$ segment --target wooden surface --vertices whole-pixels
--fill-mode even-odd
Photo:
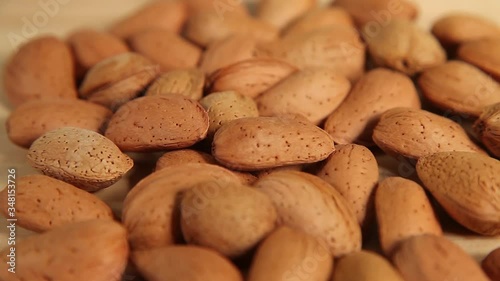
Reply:
[[[129,13],[148,0],[107,0],[103,1],[93,0],[56,0],[65,4],[56,5],[56,12],[48,16],[46,22],[41,14],[44,11],[39,2],[57,2],[53,0],[0,0],[0,68],[2,69],[8,55],[14,51],[16,46],[11,42],[11,38],[22,36],[29,37],[49,33],[53,33],[62,36],[79,27],[93,27],[99,29],[104,29],[117,19]],[[480,14],[499,22],[500,0],[417,0],[421,13],[418,24],[427,29],[437,17],[451,11],[466,11]],[[7,178],[7,168],[17,168],[17,177],[35,172],[25,162],[25,151],[9,143],[5,134],[5,120],[8,115],[9,109],[3,93],[0,93],[0,180],[3,189]],[[452,222],[448,228],[447,236],[457,243],[478,260],[480,260],[492,249],[500,246],[500,238],[491,238],[479,237],[464,230]],[[114,186],[99,193],[100,197],[107,201],[117,212],[120,208],[120,204],[129,186],[129,182],[126,178]],[[36,17],[41,25],[35,27],[33,34],[23,34],[23,27],[26,21],[33,22]],[[2,218],[0,226],[0,248],[5,247],[6,228],[4,226],[5,222]],[[386,174],[391,174],[390,167],[397,165],[391,160],[386,160],[385,166],[389,167]],[[18,228],[18,239],[31,234]]]

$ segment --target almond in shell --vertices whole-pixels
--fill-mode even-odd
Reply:
[[[341,258],[336,264],[333,276],[332,281],[405,281],[400,274],[391,264],[391,263],[382,257],[375,253],[366,251],[363,251],[352,253]]]
[[[182,149],[178,150],[167,152],[160,157],[156,163],[156,167],[155,170],[157,171],[168,168],[187,163],[195,163],[216,164],[216,161],[210,154],[190,149]]]
[[[293,1],[281,0],[263,0],[258,2],[257,11],[257,18],[267,22],[280,29],[282,29],[299,17],[317,5],[317,0],[297,0]]]
[[[476,133],[482,142],[495,157],[500,158],[500,103],[498,103],[485,108],[481,115],[475,123],[473,128]]]
[[[488,38],[465,43],[461,45],[458,51],[458,57],[462,60],[472,64],[478,67],[484,71],[489,74],[498,81],[500,81],[500,37],[498,38]]]
[[[418,8],[412,1],[402,0],[335,0],[334,5],[344,8],[351,14],[358,26],[362,27],[366,25],[372,25],[376,26],[385,25],[390,21],[394,19],[403,19],[412,20],[416,18],[418,14]]]
[[[205,77],[204,73],[197,69],[188,69],[184,70],[174,70],[161,74],[149,87],[145,95],[147,96],[158,95],[181,95],[194,100],[199,100],[203,95],[203,91],[205,84]]]
[[[496,24],[496,23],[478,15],[466,13],[451,13],[437,20],[432,27],[432,33],[445,45],[452,45],[450,46],[459,45],[468,42],[486,38],[500,38],[500,26]]]
[[[486,274],[490,277],[492,281],[496,281],[500,280],[500,248],[496,248],[498,249],[492,251],[482,262],[482,267]]]

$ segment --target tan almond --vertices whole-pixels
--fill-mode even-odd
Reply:
[[[52,130],[63,127],[76,127],[91,130],[97,132],[101,132],[104,126],[113,113],[108,109],[102,106],[81,100],[74,99],[43,99],[41,100],[35,100],[24,103],[12,111],[6,122],[7,135],[12,142],[22,147],[28,148],[40,136]]]
[[[183,236],[188,243],[211,248],[224,255],[233,258],[246,254],[274,229],[277,218],[277,213],[270,198],[259,190],[239,183],[221,183],[217,181],[209,181],[198,184],[184,193],[180,204],[181,212],[181,225]]]
[[[237,14],[243,16],[249,16],[248,5],[243,1],[238,1],[224,0],[215,2],[208,0],[184,0],[188,7],[189,14],[192,15],[200,13],[211,13],[215,12],[219,14],[221,18],[228,13],[233,14]]]
[[[466,13],[451,13],[442,17],[435,22],[432,27],[432,33],[445,45],[457,45],[480,39],[489,38],[500,38],[500,26],[484,17],[477,15]]]
[[[500,102],[500,84],[492,79],[485,73],[473,66],[467,63],[459,61],[449,61],[447,63],[431,68],[425,70],[419,78],[418,83],[425,98],[429,100],[434,105],[444,110],[463,114],[464,118],[471,116],[478,117],[485,106]]]
[[[162,95],[168,95],[172,94],[177,95],[181,95],[194,100],[199,100],[203,95],[203,91],[205,84],[205,77],[204,73],[197,69],[187,69],[185,70],[174,70],[161,74],[149,87],[145,95],[147,96]]]
[[[484,152],[468,136],[464,129],[458,124],[451,120],[427,111],[408,108],[395,108],[387,111],[381,116],[380,121],[374,129],[373,139],[376,144],[387,153],[391,155],[400,155],[408,158],[415,159],[438,152],[451,151]]]
[[[333,269],[333,257],[326,248],[322,245],[313,237],[301,231],[284,226],[279,228],[269,235],[260,245],[254,257],[248,276],[248,281],[288,280],[299,280],[305,277],[310,281],[328,281]]]
[[[345,198],[348,205],[354,212],[360,225],[365,226],[372,220],[374,192],[379,178],[379,171],[376,159],[372,152],[367,148],[363,146],[352,144],[347,145],[337,145],[335,151],[330,155],[316,175],[332,185]]]
[[[482,261],[482,267],[485,273],[489,276],[492,281],[499,281],[500,279],[500,248],[497,248],[497,249],[488,254],[486,258]]]
[[[396,247],[404,240],[412,236],[426,234],[442,235],[442,229],[436,217],[430,202],[421,186],[413,181],[398,177],[389,177],[380,182],[376,192],[375,201],[380,243],[383,250],[387,256],[391,256]]]
[[[443,64],[446,60],[446,54],[436,38],[428,32],[421,29],[415,24],[409,21],[395,19],[373,31],[368,25],[363,30],[362,34],[367,44],[369,52],[375,64],[379,66],[383,66],[397,70],[409,75],[413,75],[422,71],[427,68]]]
[[[267,44],[261,44],[258,48],[257,53],[257,57],[270,57],[284,60],[301,69],[319,67],[329,68],[337,71],[341,74],[346,76],[350,81],[355,81],[363,74],[365,66],[365,46],[361,40],[358,32],[355,28],[339,25],[336,25],[321,29],[286,37]]]
[[[148,3],[134,13],[129,15],[114,25],[109,31],[117,36],[125,39],[132,35],[154,28],[159,28],[178,33],[180,32],[187,18],[187,6],[184,1],[174,0],[159,0]]]
[[[10,247],[1,252],[0,279],[6,281],[32,280],[36,281],[40,280],[107,281],[121,281],[128,259],[128,247],[126,230],[119,224],[110,220],[93,220],[91,221],[74,223],[59,227],[45,233],[29,237],[21,241],[17,241],[15,247],[16,260],[23,262],[23,266],[17,266],[14,274],[8,271]],[[97,263],[96,257],[100,257]]]
[[[240,94],[234,91],[228,91],[226,92],[216,92],[206,96],[200,100],[200,104],[207,110],[210,122],[210,126],[208,132],[208,136],[213,137],[219,128],[232,121],[237,119],[249,117],[259,117],[259,111],[256,103],[252,98]]]
[[[287,118],[273,117],[254,117],[237,119],[221,127],[215,135],[212,147],[212,154],[222,164],[233,169],[250,171],[266,169],[289,165],[311,163],[320,161],[328,157],[334,150],[334,145],[330,136],[324,131],[312,124]]]
[[[210,154],[190,149],[183,149],[177,150],[167,152],[160,157],[156,163],[156,171],[188,163],[195,163],[216,164],[216,161]]]
[[[337,25],[348,27],[354,27],[353,19],[350,15],[344,8],[334,7],[320,8],[316,8],[309,11],[288,26],[283,32],[282,37],[286,38],[303,34]]]
[[[127,44],[119,38],[109,33],[97,31],[92,29],[81,29],[70,34],[67,40],[74,54],[76,65],[77,78],[83,78],[86,72],[96,64],[106,59],[129,51]]]
[[[215,72],[210,76],[209,81],[211,92],[235,91],[243,95],[253,98],[258,96],[296,71],[296,68],[283,61],[275,59],[251,59],[249,60],[241,61],[221,69]]]
[[[34,39],[21,46],[10,58],[6,63],[3,77],[5,93],[7,98],[14,107],[18,106],[27,101],[45,98],[62,98],[77,99],[77,92],[75,86],[74,69],[74,65],[71,51],[68,45],[62,41],[52,36],[46,36]]]
[[[234,34],[220,40],[215,41],[207,47],[201,59],[199,68],[208,75],[211,75],[215,71],[241,61],[249,60],[254,57],[257,44],[257,40],[251,36],[244,34]]]
[[[317,0],[297,0],[293,1],[281,0],[263,0],[258,2],[257,8],[257,12],[256,17],[262,20],[271,24],[279,29],[282,29],[305,13],[309,10],[313,8],[318,5]]]
[[[192,68],[197,65],[202,53],[201,49],[197,46],[184,39],[175,33],[174,32],[162,29],[150,29],[146,31],[131,35],[128,40],[132,50],[145,56],[161,66],[161,71],[167,71]]]
[[[155,80],[160,71],[159,66],[155,64],[144,56],[134,53],[126,53],[112,57],[100,62],[90,69],[82,83],[79,90],[80,96],[94,102],[105,106],[114,110],[133,98],[137,97],[145,87]]]
[[[47,175],[64,181],[90,192],[94,192],[107,187],[113,184],[117,181],[128,171],[132,168],[133,162],[131,158],[121,152],[119,148],[110,140],[96,132],[84,129],[69,127],[63,127],[46,133],[32,143],[27,156],[30,165]]]
[[[336,264],[333,276],[332,281],[404,281],[400,273],[392,266],[390,262],[385,259],[381,256],[375,253],[363,250],[363,251],[352,253],[341,258]]]
[[[161,281],[164,280],[179,280],[202,281],[208,280],[229,281],[243,281],[241,274],[237,268],[229,260],[212,250],[204,248],[191,246],[180,246],[163,247],[142,251],[137,251],[132,254],[132,259],[141,274],[149,280]]]
[[[326,182],[315,176],[301,172],[291,171],[279,171],[260,178],[254,185],[268,195],[273,202],[278,213],[278,223],[299,229],[313,236],[336,257],[361,250],[361,230],[354,214],[341,194]]]
[[[459,247],[448,240],[444,237],[426,234],[418,236],[415,236],[403,241],[401,245],[397,250],[392,258],[393,262],[406,281],[425,281],[448,280],[464,280],[485,281],[489,280],[482,271],[476,261]]]
[[[496,160],[485,155],[472,152],[440,152],[419,159],[416,167],[418,176],[433,196],[451,217],[464,226],[471,230],[484,235],[500,235],[500,177],[498,171],[500,171],[500,161]]]
[[[241,183],[240,178],[230,171],[218,166],[206,164],[189,163],[174,166],[168,169],[162,169],[151,174],[142,180],[128,193],[124,203],[122,215],[122,220],[128,231],[130,245],[135,250],[143,250],[157,248],[171,245],[182,240],[180,221],[180,209],[179,205],[180,193],[193,187],[197,184],[208,181],[216,181],[220,184],[234,182]]]
[[[372,25],[377,27],[384,26],[390,21],[394,19],[405,19],[412,20],[416,18],[418,14],[418,8],[412,1],[402,0],[335,0],[334,5],[344,8],[352,15],[358,26],[362,27],[366,25]]]
[[[373,145],[372,135],[373,129],[379,120],[380,117],[386,110],[397,107],[406,107],[420,109],[421,105],[417,91],[412,81],[407,76],[397,72],[382,68],[378,68],[368,72],[354,85],[352,90],[344,101],[327,119],[325,123],[324,128],[333,138],[335,142],[341,144],[358,143],[366,145]]]
[[[0,201],[4,207],[0,210],[7,219],[14,215],[17,220],[18,225],[26,229],[38,232],[42,232],[68,224],[96,219],[113,219],[113,215],[110,207],[96,196],[64,182],[44,175],[31,175],[20,177],[16,183],[16,207],[11,211],[8,204],[9,196],[7,188],[0,192]]]
[[[299,114],[307,117],[311,123],[318,124],[340,105],[350,91],[351,85],[348,79],[333,70],[324,68],[319,68],[315,69],[307,69],[296,72],[283,80],[276,85],[257,97],[256,99],[261,116],[275,116],[286,113]]]
[[[497,103],[486,108],[475,123],[473,128],[476,133],[482,142],[495,157],[500,158],[500,103]]]
[[[495,78],[496,80],[500,81],[500,54],[498,50],[500,49],[500,37],[495,39],[483,39],[465,43],[461,45],[458,51],[458,56],[460,59],[472,64],[478,67]]]
[[[202,12],[191,16],[188,20],[185,29],[185,35],[188,39],[201,46],[206,47],[216,41],[226,38],[231,35],[238,34],[244,34],[253,37],[260,42],[266,42],[274,40],[278,37],[278,30],[271,25],[265,22],[248,16],[244,16],[238,13],[204,12]]]
[[[201,105],[197,102],[179,95],[167,95],[163,96],[147,96],[136,99],[125,104],[113,115],[106,130],[105,135],[124,151],[154,151],[170,149],[186,148],[200,141],[205,138],[209,125],[208,115]]]

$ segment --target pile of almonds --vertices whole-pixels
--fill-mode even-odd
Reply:
[[[7,272],[8,249],[1,253],[0,281],[66,281],[171,280],[278,281],[282,280],[339,281],[375,281],[500,280],[500,247],[480,264],[444,236],[441,211],[471,232],[486,236],[500,236],[500,26],[473,14],[449,14],[436,22],[430,33],[414,24],[419,9],[407,0],[337,0],[333,5],[320,8],[315,0],[259,0],[253,16],[241,1],[183,0],[157,0],[104,31],[81,29],[63,39],[44,35],[25,44],[10,58],[5,71],[5,92],[14,109],[7,121],[7,134],[12,142],[27,149],[27,160],[42,174],[21,176],[16,183],[16,217],[20,226],[38,233],[16,243],[17,273]],[[156,161],[156,169],[132,186],[118,214],[93,193],[111,186],[127,174],[141,168],[136,156]],[[416,174],[408,177],[381,177],[378,159],[386,154],[415,167]],[[8,189],[0,192],[1,212],[8,217]],[[380,250],[372,253],[369,238],[378,233]]]

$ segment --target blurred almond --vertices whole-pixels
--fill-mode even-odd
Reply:
[[[167,152],[160,157],[157,162],[155,170],[157,171],[178,165],[189,163],[199,163],[212,164],[216,164],[216,161],[210,154],[190,149],[182,149],[180,150],[176,150]]]
[[[334,5],[344,8],[352,15],[356,22],[360,27],[370,24],[378,27],[386,25],[390,21],[394,19],[403,19],[412,20],[416,18],[418,14],[418,10],[413,1],[401,0],[335,0]]]
[[[257,11],[256,17],[271,24],[279,29],[282,29],[308,11],[318,5],[317,0],[296,0],[292,1],[284,0],[262,0],[258,2]]]
[[[458,57],[463,60],[476,66],[492,76],[498,81],[500,81],[500,37],[495,39],[483,39],[475,41],[465,43],[461,45],[458,51]]]
[[[203,91],[205,84],[205,75],[199,69],[187,69],[185,70],[174,70],[161,74],[149,87],[145,95],[148,96],[175,95],[180,95],[195,100],[199,100],[203,95]]]
[[[498,249],[492,251],[482,262],[482,267],[486,274],[490,277],[492,281],[499,281],[500,279],[500,248],[496,248]]]
[[[481,141],[495,157],[500,158],[500,103],[485,108],[483,112],[475,123],[473,128],[476,133]]]
[[[435,22],[432,28],[432,33],[445,45],[458,45],[467,42],[485,38],[500,38],[500,26],[494,22],[478,15],[463,13],[452,13],[442,17]]]
[[[375,253],[362,250],[362,251],[349,254],[339,259],[336,264],[333,276],[332,281],[404,281],[404,280],[398,271],[392,266],[390,262],[386,260],[381,256]]]
[[[330,7],[326,8],[316,8],[309,11],[285,28],[282,35],[284,38],[296,36],[303,34],[337,25],[354,28],[353,20],[348,12],[342,8],[338,7]]]

